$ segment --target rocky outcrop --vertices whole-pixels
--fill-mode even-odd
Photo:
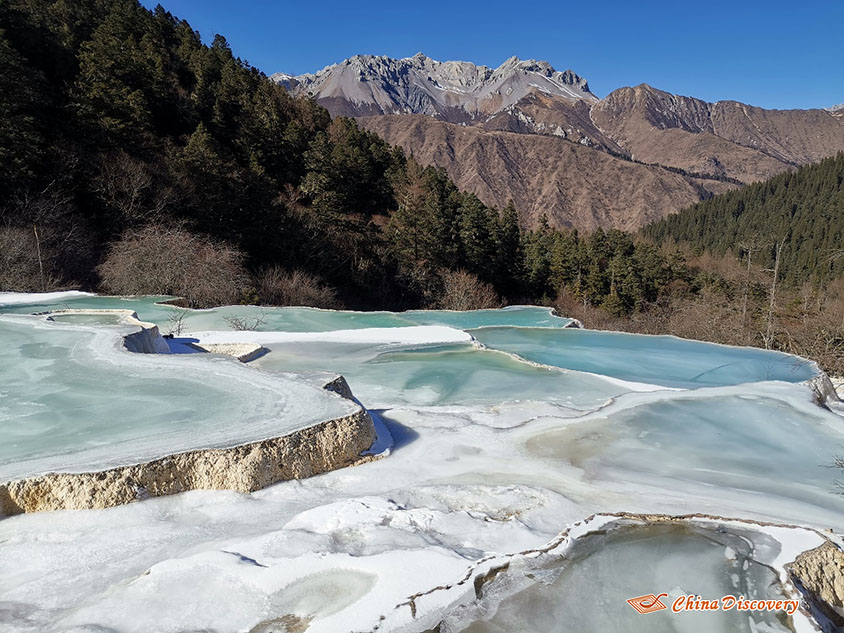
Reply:
[[[836,389],[836,385],[829,376],[818,368],[818,373],[812,378],[805,382],[813,390],[813,399],[815,403],[821,406],[826,406],[832,402],[838,402],[840,398]]]
[[[284,436],[224,449],[196,450],[172,455],[145,463],[88,473],[54,473],[0,484],[0,512],[7,516],[20,513],[51,510],[105,508],[151,497],[168,495],[198,489],[228,489],[249,493],[276,482],[307,477],[369,460],[360,456],[375,440],[375,430],[369,414],[362,408],[357,412],[344,418],[329,420]]]
[[[346,380],[343,376],[339,375],[324,384],[323,388],[350,400],[356,400]]]
[[[809,597],[813,607],[819,611],[836,627],[844,627],[844,551],[828,540],[818,548],[801,554],[788,568],[792,577]]]
[[[844,149],[844,125],[829,112],[821,109],[799,110],[769,110],[733,101],[708,102],[695,98],[676,95],[642,84],[635,87],[624,87],[613,92],[592,107],[592,119],[598,128],[638,160],[680,168],[692,172],[735,178],[746,183],[763,180],[792,167],[817,161]]]

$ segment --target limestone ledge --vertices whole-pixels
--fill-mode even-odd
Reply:
[[[265,354],[268,350],[262,346],[256,343],[191,343],[190,346],[198,351],[229,356],[233,357],[244,363],[249,362]]]
[[[363,408],[351,415],[326,421],[287,435],[224,449],[201,449],[171,455],[148,462],[89,473],[52,473],[0,484],[0,513],[8,516],[21,513],[65,509],[89,509],[110,507],[152,497],[174,494],[197,489],[228,489],[243,492],[251,492],[280,481],[303,478],[371,460],[360,455],[373,444],[376,435],[372,420]]]

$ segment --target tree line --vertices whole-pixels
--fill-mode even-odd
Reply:
[[[820,285],[844,275],[844,152],[821,161],[707,200],[650,225],[643,230],[643,235],[659,243],[672,242],[687,244],[698,252],[706,251],[720,255],[730,253],[744,260],[748,258],[767,268],[773,269],[779,248],[781,275],[785,281],[797,286],[807,281]]]

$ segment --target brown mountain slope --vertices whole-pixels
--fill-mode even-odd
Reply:
[[[840,120],[823,110],[767,110],[731,101],[712,103],[693,98],[674,95],[643,84],[635,87],[616,90],[591,108],[591,118],[600,131],[630,153],[637,160],[672,166],[693,172],[727,176],[747,183],[764,179],[794,166],[816,161],[844,149],[844,127]]]
[[[360,118],[360,123],[392,144],[400,146],[422,163],[443,167],[460,188],[473,192],[485,203],[500,206],[512,198],[527,224],[534,225],[544,213],[552,226],[588,229],[613,227],[632,230],[700,200],[712,193],[718,193],[733,187],[727,183],[694,179],[656,167],[643,165],[614,157],[605,152],[552,136],[483,130],[477,127],[451,124],[422,115],[394,115]]]
[[[626,151],[598,129],[592,120],[590,113],[591,103],[584,100],[568,100],[534,90],[514,104],[499,112],[479,124],[483,129],[557,136],[571,141],[625,155]]]
[[[800,165],[818,161],[844,149],[844,126],[840,120],[823,109],[795,110],[769,110],[732,101],[723,101],[712,104],[711,115],[715,132],[719,136],[748,147],[756,148],[765,153]]]

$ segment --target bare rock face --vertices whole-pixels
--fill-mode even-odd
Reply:
[[[514,104],[505,108],[477,125],[488,131],[507,131],[528,134],[550,135],[586,146],[600,149],[618,155],[627,155],[627,151],[599,129],[591,118],[591,102],[584,100],[573,101],[559,98],[546,93],[534,92],[524,97]]]
[[[803,589],[809,593],[810,601],[835,627],[844,626],[844,552],[831,542],[827,541],[820,547],[802,554],[788,567],[792,576]]]
[[[272,79],[288,88],[292,93],[313,96],[334,115],[365,116],[384,114],[418,113],[456,122],[471,121],[494,113],[514,104],[529,93],[540,92],[571,100],[597,101],[586,81],[570,70],[558,72],[546,62],[512,57],[495,69],[460,61],[439,62],[419,53],[411,58],[395,59],[383,56],[358,55],[314,73],[294,77],[280,73],[272,75]]]

